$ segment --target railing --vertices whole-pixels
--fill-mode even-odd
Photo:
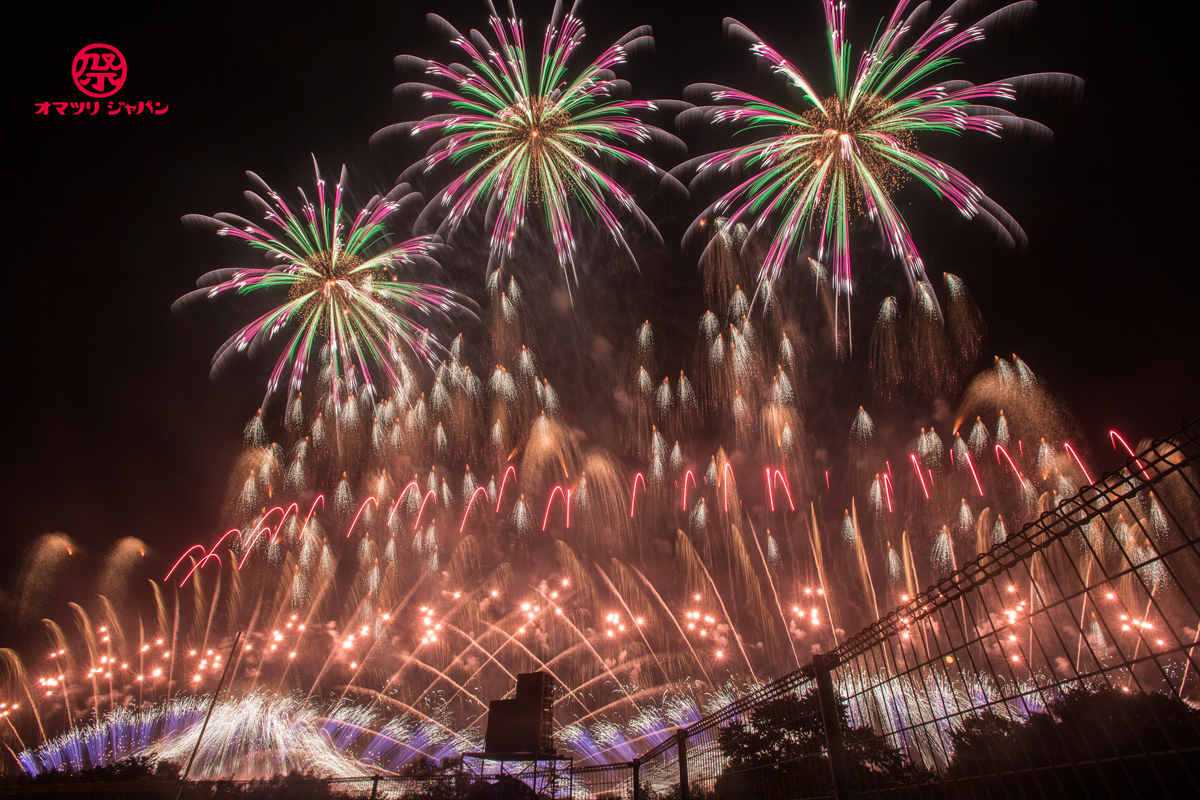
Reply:
[[[1200,797],[1200,671],[1194,658],[1200,634],[1200,494],[1196,464],[1200,457],[1200,424],[1192,423],[1129,461],[1125,469],[1081,490],[1014,536],[810,664],[686,728],[633,763],[640,787],[650,784],[683,800],[715,798],[883,797],[948,798]]]

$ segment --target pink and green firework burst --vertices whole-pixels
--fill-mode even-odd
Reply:
[[[1015,2],[966,27],[957,19],[975,5],[960,0],[943,13],[922,33],[917,33],[917,20],[929,7],[922,3],[909,15],[909,0],[902,0],[854,67],[850,44],[845,39],[845,3],[825,0],[824,5],[832,67],[833,93],[821,93],[801,71],[739,21],[724,20],[729,35],[749,43],[752,53],[767,62],[801,98],[798,108],[787,108],[735,89],[709,84],[690,86],[688,92],[719,104],[684,111],[679,123],[740,122],[742,132],[771,132],[756,142],[694,159],[681,168],[697,170],[692,185],[716,173],[750,173],[694,222],[688,236],[699,235],[706,220],[718,214],[760,228],[775,220],[777,224],[761,268],[763,276],[777,276],[790,258],[815,250],[816,260],[829,267],[836,291],[847,299],[852,290],[849,238],[852,218],[859,213],[878,226],[893,256],[903,263],[911,287],[926,281],[922,259],[893,197],[898,188],[913,178],[953,204],[966,218],[979,217],[1010,246],[1025,241],[1019,224],[960,171],[918,149],[918,134],[978,132],[998,137],[1005,131],[1049,137],[1047,127],[983,102],[1014,100],[1018,91],[1034,86],[1073,91],[1082,85],[1077,77],[1056,73],[1028,75],[977,85],[959,80],[935,80],[935,75],[959,63],[954,54],[964,46],[982,40],[989,29],[1032,12],[1035,2]]]
[[[278,234],[232,214],[219,214],[212,218],[189,214],[184,221],[242,240],[264,254],[271,265],[258,268],[224,269],[209,273],[196,282],[199,288],[175,302],[176,311],[193,302],[229,294],[251,295],[271,303],[271,308],[231,336],[213,357],[213,375],[219,373],[235,355],[248,351],[251,358],[279,337],[286,341],[267,382],[266,400],[285,384],[289,398],[299,392],[315,358],[334,401],[364,388],[376,397],[379,378],[394,386],[398,381],[399,348],[408,348],[424,361],[432,363],[437,342],[428,328],[416,320],[462,307],[456,292],[439,286],[403,280],[404,275],[438,268],[431,255],[439,243],[437,237],[421,236],[391,244],[385,222],[398,211],[423,201],[403,183],[385,197],[374,196],[355,216],[345,208],[346,168],[332,191],[316,169],[316,203],[301,191],[298,212],[254,173],[247,173],[272,202],[251,191],[245,195],[277,230]]]
[[[427,172],[446,161],[462,170],[428,207],[424,215],[445,214],[439,232],[448,236],[477,207],[486,206],[486,225],[491,226],[489,272],[510,256],[530,212],[540,206],[565,278],[577,282],[575,226],[580,210],[589,223],[607,230],[622,251],[633,260],[619,212],[630,214],[657,239],[657,229],[622,185],[605,171],[605,165],[628,165],[676,182],[624,144],[654,140],[682,146],[673,136],[632,116],[631,111],[659,109],[659,102],[615,99],[628,91],[628,84],[615,78],[612,68],[624,63],[630,55],[653,45],[649,27],[638,28],[625,35],[584,68],[573,74],[567,65],[584,40],[584,27],[573,11],[563,14],[561,3],[556,6],[536,65],[530,61],[523,26],[510,5],[509,17],[503,21],[489,1],[490,25],[499,46],[493,46],[477,30],[465,37],[436,14],[429,21],[467,54],[472,66],[447,65],[410,56],[397,57],[397,65],[453,84],[452,90],[415,82],[400,86],[398,92],[419,92],[422,99],[446,102],[453,112],[389,127],[377,135],[437,133],[442,137],[415,168]]]

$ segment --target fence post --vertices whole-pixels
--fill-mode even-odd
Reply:
[[[372,789],[370,797],[370,800],[377,800],[378,794],[378,787],[380,778],[379,775],[374,775],[372,781]]]
[[[831,672],[837,665],[834,659],[825,654],[818,653],[813,656],[812,663],[830,763],[835,800],[848,800],[851,796],[848,767],[844,750],[837,697],[833,687]]]
[[[635,758],[631,761],[632,773],[633,796],[632,800],[641,800],[640,773],[640,759]]]
[[[687,754],[688,738],[686,729],[680,727],[676,732],[676,741],[680,779],[680,800],[690,800],[690,788],[688,775],[687,758]]]

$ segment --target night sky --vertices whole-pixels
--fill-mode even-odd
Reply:
[[[22,37],[16,92],[10,92],[7,205],[5,423],[0,535],[14,554],[43,532],[62,531],[98,554],[120,536],[136,535],[169,554],[212,536],[242,426],[260,403],[263,365],[250,365],[214,383],[208,375],[210,357],[241,317],[220,312],[174,315],[170,305],[228,253],[213,238],[183,229],[182,214],[227,211],[253,216],[242,198],[248,168],[282,191],[310,185],[314,153],[331,176],[345,162],[360,197],[384,190],[417,154],[372,150],[368,137],[388,124],[412,117],[392,101],[397,53],[452,60],[453,50],[426,26],[425,12],[437,12],[464,31],[487,23],[482,1],[225,4],[169,3],[131,11],[116,4],[37,4],[9,35]],[[987,352],[1024,358],[1073,411],[1100,467],[1118,466],[1104,435],[1114,425],[1134,439],[1169,433],[1185,418],[1200,414],[1196,260],[1190,234],[1195,156],[1179,107],[1188,69],[1162,18],[1116,10],[1114,5],[1050,2],[1019,32],[969,48],[960,76],[981,80],[1046,70],[1073,72],[1087,81],[1081,103],[1030,102],[1014,108],[1054,128],[1054,143],[940,140],[928,147],[970,176],[1022,224],[1030,240],[1024,253],[1009,253],[929,194],[913,194],[912,225],[931,275],[952,270],[970,285],[989,324]],[[820,0],[676,3],[590,1],[582,6],[589,57],[637,24],[654,26],[656,53],[619,71],[639,98],[677,98],[691,82],[711,81],[777,97],[779,82],[756,67],[743,46],[724,40],[720,20],[733,13],[820,82],[828,78]],[[647,212],[660,224],[667,248],[615,283],[598,274],[578,292],[579,302],[613,306],[612,286],[625,287],[620,301],[666,330],[692,330],[701,304],[694,255],[678,252],[687,210],[649,202]],[[83,100],[69,73],[75,51],[92,42],[112,43],[129,59],[129,79],[115,99],[169,103],[164,115],[37,116],[36,102]],[[851,42],[864,43],[889,4],[860,0],[849,9]],[[522,3],[529,39],[539,42],[551,5]],[[467,286],[462,273],[448,276],[478,297],[483,267]],[[569,377],[550,376],[560,392],[569,393]],[[855,310],[863,320],[875,315],[865,302]]]

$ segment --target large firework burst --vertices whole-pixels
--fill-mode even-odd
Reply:
[[[657,237],[657,231],[626,189],[603,170],[605,163],[630,164],[675,183],[643,157],[625,148],[624,143],[654,140],[680,144],[674,137],[633,117],[630,111],[658,109],[658,103],[613,98],[626,92],[629,84],[615,79],[612,68],[625,62],[631,53],[652,46],[649,27],[638,28],[625,35],[580,71],[569,75],[568,62],[584,39],[584,27],[572,11],[564,15],[561,2],[555,7],[535,73],[526,49],[523,26],[511,6],[508,18],[503,21],[489,1],[491,27],[499,46],[494,47],[476,30],[467,38],[437,15],[429,15],[430,22],[468,55],[473,66],[447,65],[410,56],[397,57],[398,66],[451,82],[453,90],[420,83],[403,84],[398,93],[419,92],[423,99],[447,102],[453,112],[385,128],[376,137],[434,132],[442,136],[415,169],[427,171],[446,161],[464,168],[426,209],[426,215],[446,213],[439,232],[449,235],[477,204],[485,202],[491,231],[489,270],[511,254],[530,209],[540,206],[565,277],[576,279],[574,211],[579,208],[590,221],[607,229],[621,249],[632,258],[616,208],[632,213],[645,229]]]
[[[275,234],[233,214],[185,216],[185,223],[215,229],[218,234],[238,238],[266,254],[272,265],[260,268],[224,269],[208,273],[197,282],[199,288],[175,302],[176,311],[197,300],[214,298],[229,293],[269,297],[273,306],[229,338],[212,359],[214,376],[237,354],[249,350],[252,356],[280,334],[287,340],[267,383],[267,399],[286,381],[289,397],[300,390],[315,352],[319,357],[334,401],[365,386],[374,397],[378,376],[395,385],[398,348],[407,347],[425,361],[432,361],[436,342],[428,328],[414,318],[460,308],[459,295],[443,287],[400,279],[411,270],[437,268],[431,254],[438,243],[436,237],[422,236],[388,245],[386,220],[400,209],[422,201],[403,184],[384,198],[375,195],[351,220],[343,204],[347,174],[345,168],[331,194],[317,168],[315,205],[300,191],[301,205],[298,213],[253,172],[246,175],[273,201],[269,203],[251,191],[246,196],[280,232]]]
[[[771,134],[753,143],[694,159],[677,170],[697,170],[692,185],[713,173],[745,171],[752,174],[721,197],[693,224],[688,236],[696,235],[715,213],[762,228],[770,220],[779,220],[762,267],[764,275],[777,275],[788,259],[797,256],[811,231],[816,237],[816,259],[829,265],[838,294],[848,295],[852,290],[849,239],[851,217],[859,212],[878,225],[894,257],[902,261],[911,285],[926,281],[922,260],[892,196],[910,178],[923,183],[969,218],[979,216],[1010,245],[1024,241],[1024,233],[1012,218],[961,172],[917,149],[917,135],[924,132],[959,133],[973,130],[997,136],[1007,129],[1048,137],[1046,127],[979,101],[1014,99],[1018,90],[1036,85],[1075,89],[1082,85],[1076,77],[1049,72],[976,85],[963,81],[930,82],[936,73],[959,62],[952,55],[961,47],[984,38],[988,29],[1032,11],[1034,2],[1016,2],[964,28],[957,19],[967,4],[958,1],[913,39],[916,18],[928,8],[924,3],[906,17],[909,0],[902,0],[854,69],[845,35],[845,2],[824,0],[834,86],[832,94],[823,94],[792,64],[739,21],[725,19],[727,33],[749,43],[752,53],[766,61],[803,98],[799,109],[786,108],[738,90],[710,84],[690,86],[687,92],[721,104],[684,111],[678,122],[739,122],[746,131],[769,130]]]

